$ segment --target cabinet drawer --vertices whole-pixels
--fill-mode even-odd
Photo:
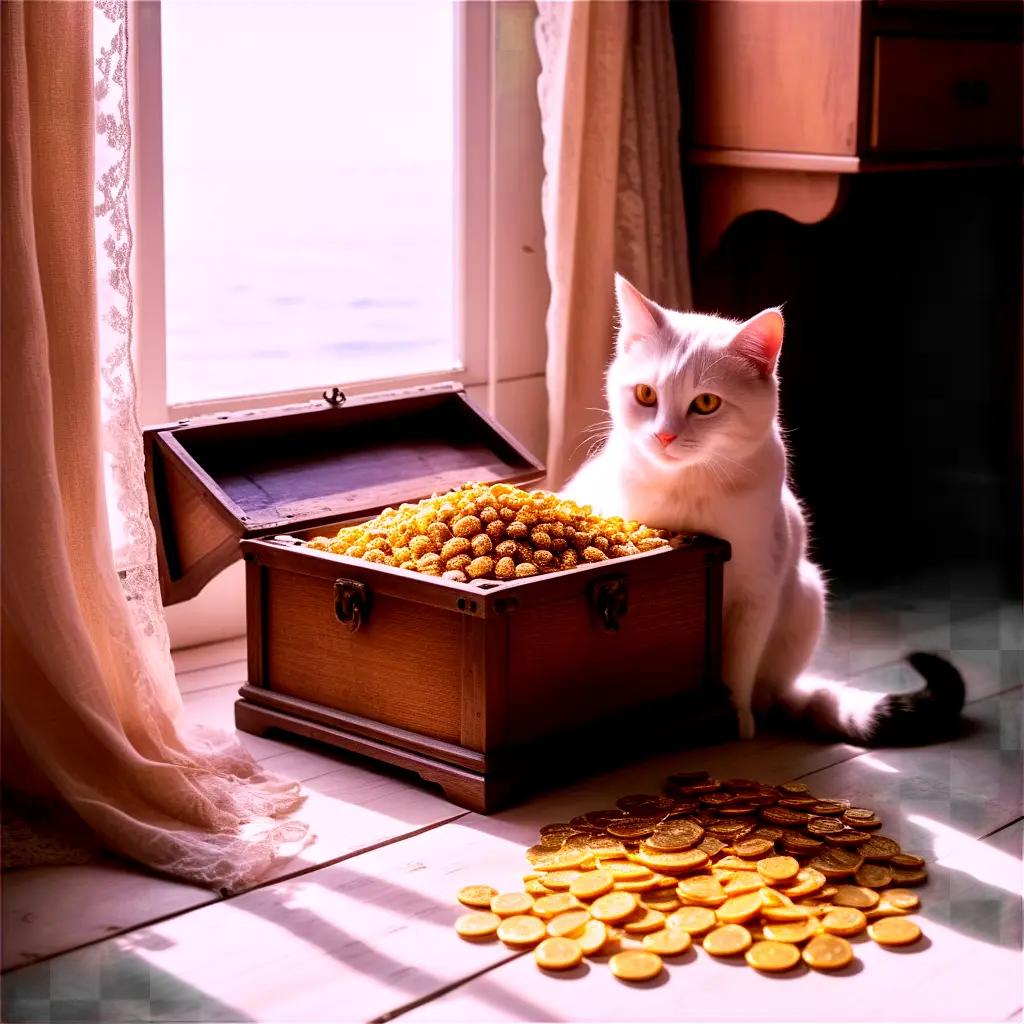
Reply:
[[[889,153],[1011,150],[1021,148],[1022,124],[1021,82],[1022,70],[1022,48],[1020,42],[878,36],[875,41],[871,144],[873,151]]]

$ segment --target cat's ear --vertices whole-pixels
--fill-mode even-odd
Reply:
[[[615,279],[615,288],[620,325],[618,337],[618,346],[620,351],[626,351],[632,343],[641,337],[653,334],[663,325],[660,308],[647,298],[624,277],[616,272]]]
[[[784,323],[781,310],[777,308],[769,308],[757,314],[742,324],[729,344],[730,349],[753,363],[764,376],[770,376],[774,373],[783,341]]]

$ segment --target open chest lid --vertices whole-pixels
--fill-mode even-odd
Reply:
[[[386,507],[419,500],[469,481],[523,483],[540,479],[544,465],[477,407],[455,382],[337,399],[333,397],[297,405],[208,415],[148,428],[143,432],[150,513],[155,527],[162,598],[167,605],[195,596],[207,582],[239,557],[239,540],[281,533],[300,533],[338,522],[370,517]]]

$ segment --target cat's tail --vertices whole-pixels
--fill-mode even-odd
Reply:
[[[816,732],[866,746],[909,746],[930,743],[949,737],[957,729],[965,698],[965,686],[960,671],[945,658],[932,653],[913,652],[905,660],[923,679],[925,685],[921,689],[899,693],[884,693],[858,689],[853,683],[845,683],[811,674],[801,677],[793,687],[779,698],[785,712],[808,723]]]

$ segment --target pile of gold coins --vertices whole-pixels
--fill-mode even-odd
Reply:
[[[924,860],[878,832],[883,823],[871,809],[850,806],[849,800],[813,796],[802,781],[769,785],[747,779],[716,780],[703,771],[679,772],[665,780],[662,795],[624,795],[613,808],[584,812],[568,822],[542,826],[538,843],[525,851],[532,870],[524,876],[524,891],[500,893],[485,884],[461,889],[457,900],[470,910],[454,923],[459,936],[475,941],[497,938],[513,949],[533,948],[536,963],[545,970],[570,970],[587,957],[607,957],[612,974],[625,981],[647,981],[663,970],[662,958],[682,955],[698,943],[711,957],[742,957],[758,971],[781,972],[803,963],[820,971],[840,970],[855,958],[849,938],[865,932],[881,946],[910,946],[922,936],[919,926],[906,916],[919,907],[919,898],[909,889],[928,880]]]
[[[318,537],[308,542],[310,547],[463,583],[480,579],[506,581],[573,569],[579,565],[632,555],[669,545],[669,533],[618,517],[597,517],[589,506],[580,506],[546,491],[528,492],[508,484],[466,484],[462,488],[412,504],[384,509],[377,517],[361,524],[341,528],[335,537]]]

